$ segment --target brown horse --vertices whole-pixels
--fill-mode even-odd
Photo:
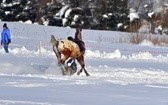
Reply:
[[[84,57],[84,53],[80,52],[80,48],[79,47],[77,43],[76,45],[76,43],[72,41],[67,39],[57,40],[56,39],[52,34],[51,36],[51,41],[50,41],[53,47],[53,51],[54,51],[59,62],[60,63],[64,64],[65,62],[68,58],[75,59],[77,60],[81,67],[80,71],[78,71],[77,75],[81,75],[80,74],[84,69],[84,71],[86,75],[86,76],[90,76],[88,72],[87,72],[85,68]],[[62,53],[63,57],[61,55]]]

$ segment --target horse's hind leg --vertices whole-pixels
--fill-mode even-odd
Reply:
[[[80,71],[77,72],[77,76],[78,74],[79,76],[82,71],[82,69],[83,69],[86,75],[86,76],[90,76],[90,75],[86,70],[85,68],[81,68]]]
[[[81,67],[80,71],[77,72],[77,76],[78,74],[79,76],[82,71],[82,69]]]
[[[85,68],[81,68],[80,71],[77,72],[77,76],[78,74],[79,76],[82,71],[82,69],[83,69],[86,75],[86,76],[90,76],[90,75],[86,70]]]
[[[90,75],[86,70],[84,67],[84,71],[86,75],[86,76],[90,76]]]
[[[86,71],[85,66],[84,60],[84,56],[82,55],[81,57],[77,58],[77,60],[81,66],[81,67],[80,71],[77,72],[77,76],[78,74],[79,76],[83,69],[84,71],[86,75],[86,76],[90,76],[88,72]]]

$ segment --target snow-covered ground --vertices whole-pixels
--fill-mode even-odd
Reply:
[[[75,29],[67,28],[51,27],[17,23],[7,23],[12,33],[12,43],[10,46],[10,54],[5,53],[2,46],[0,46],[0,105],[168,105],[168,59],[168,48],[166,47],[153,46],[149,41],[145,41],[138,45],[133,45],[129,43],[130,35],[127,33],[104,31],[84,30],[82,32],[84,41],[85,41],[87,49],[85,56],[86,69],[87,69],[91,76],[87,78],[83,72],[79,77],[75,74],[71,76],[62,76],[57,65],[57,61],[50,45],[50,35],[53,35],[60,39],[69,36],[74,36]],[[0,26],[2,26],[4,22],[0,22]]]

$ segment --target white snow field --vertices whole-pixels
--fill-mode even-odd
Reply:
[[[155,46],[146,40],[138,45],[133,45],[129,43],[130,37],[129,33],[125,33],[108,31],[84,30],[82,31],[83,39],[86,44],[86,52],[85,56],[86,70],[90,73],[91,77],[86,77],[84,73],[78,76],[75,74],[71,76],[62,76],[57,65],[57,60],[52,50],[50,43],[50,36],[53,35],[58,38],[66,38],[69,36],[74,36],[75,30],[70,28],[53,27],[28,24],[11,22],[6,22],[11,31],[12,37],[12,42],[9,47],[10,49],[10,53],[6,54],[2,46],[0,46],[0,105],[168,105],[168,48],[166,47]],[[0,22],[1,27],[5,22]]]

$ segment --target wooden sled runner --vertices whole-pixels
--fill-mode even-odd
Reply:
[[[60,67],[63,75],[71,75],[75,73],[76,72],[77,68],[76,69],[76,70],[73,68],[71,67],[73,66],[77,63],[75,63],[75,58],[78,61],[81,66],[80,72],[79,70],[77,73],[77,75],[81,75],[80,74],[84,69],[84,71],[86,75],[86,76],[90,76],[88,72],[86,71],[85,67],[84,58],[84,54],[80,52],[80,49],[78,45],[74,42],[70,40],[66,39],[60,40],[56,40],[56,38],[52,35],[51,34],[51,39],[50,41],[52,45],[53,49],[54,52],[58,60],[58,64]],[[73,61],[72,64],[74,64],[69,66],[65,65],[66,60],[68,60],[68,59]],[[63,57],[60,56],[63,55]]]

